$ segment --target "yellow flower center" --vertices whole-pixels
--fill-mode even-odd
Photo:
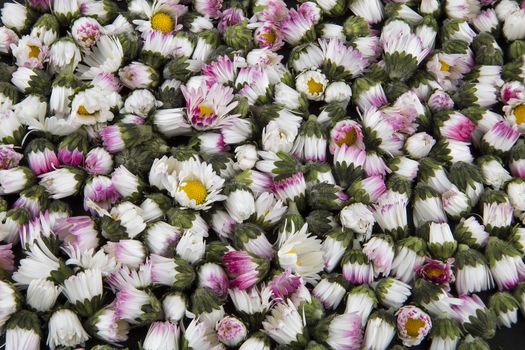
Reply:
[[[445,62],[441,60],[439,60],[439,61],[441,65],[441,69],[440,67],[441,72],[449,72],[450,70],[450,65]]]
[[[429,268],[426,272],[428,276],[432,278],[441,277],[443,275],[443,271],[439,269]]]
[[[38,57],[40,53],[40,48],[36,46],[30,45],[28,46],[30,50],[28,56],[31,58],[38,58]]]
[[[168,33],[172,31],[174,28],[174,22],[172,18],[167,14],[163,12],[157,12],[151,19],[151,25],[152,29],[157,30],[158,30],[164,33]]]
[[[199,116],[202,117],[208,118],[210,117],[214,114],[214,110],[212,107],[202,104],[201,104],[198,106],[199,110]]]
[[[80,105],[77,110],[77,113],[83,116],[91,116],[95,114],[96,113],[91,113],[82,105]]]
[[[420,329],[424,328],[425,326],[425,322],[418,318],[419,319],[408,318],[408,319],[405,325],[405,329],[408,335],[412,337],[418,337]]]
[[[513,113],[516,119],[516,123],[518,124],[522,124],[525,123],[525,104],[521,104],[514,109]]]
[[[322,93],[324,86],[323,84],[318,82],[312,78],[310,78],[307,83],[308,90],[310,94],[318,94]]]
[[[344,132],[344,137],[335,142],[338,146],[342,146],[344,144],[348,146],[350,146],[354,144],[356,142],[357,138],[357,132],[354,127],[353,129]]]
[[[203,204],[205,200],[207,195],[207,191],[205,186],[199,180],[194,180],[186,182],[184,186],[180,186],[180,189],[184,191],[190,200],[194,200],[197,205]]]
[[[273,44],[275,42],[276,38],[275,32],[272,30],[270,30],[270,31],[261,35],[262,37],[266,39],[266,41]]]

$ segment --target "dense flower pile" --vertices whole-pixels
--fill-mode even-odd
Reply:
[[[280,0],[128,0],[27,0],[25,4],[6,2],[1,10],[0,49],[0,322],[6,350],[61,349],[115,349],[119,346],[149,350],[293,349],[381,350],[422,345],[431,349],[484,350],[499,327],[512,327],[525,305],[525,140],[525,4],[512,0],[316,0],[288,4]]]

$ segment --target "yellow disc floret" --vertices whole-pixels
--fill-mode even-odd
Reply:
[[[310,78],[307,83],[309,93],[313,95],[314,94],[318,94],[322,93],[324,89],[324,85],[323,84],[318,82],[312,78]]]
[[[151,25],[152,29],[160,31],[164,33],[168,33],[174,30],[174,22],[171,16],[163,12],[157,12],[151,19]]]
[[[188,181],[182,186],[180,186],[180,189],[185,192],[187,196],[190,200],[194,200],[197,205],[203,204],[205,201],[207,196],[207,192],[206,188],[203,183],[197,180],[191,180],[193,181]]]
[[[28,54],[28,57],[33,58],[38,58],[41,50],[39,50],[41,49],[37,46],[30,45],[28,46],[30,50]]]
[[[418,337],[419,335],[420,329],[424,328],[425,327],[425,323],[424,321],[420,319],[408,318],[408,319],[405,325],[405,329],[408,335],[412,337]]]
[[[514,109],[513,113],[515,117],[516,121],[517,124],[521,124],[525,123],[525,104],[521,104]]]

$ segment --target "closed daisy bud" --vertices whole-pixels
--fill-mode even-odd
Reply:
[[[436,142],[430,135],[424,132],[420,132],[413,135],[407,138],[404,145],[405,150],[412,158],[416,159],[420,159],[426,157],[430,152]]]
[[[145,222],[151,222],[156,220],[162,218],[171,206],[171,200],[166,196],[160,193],[154,193],[144,196],[146,197],[140,206],[143,211],[143,218]]]
[[[257,332],[244,341],[240,347],[239,350],[270,350],[270,342],[267,336],[260,332]]]
[[[128,124],[120,123],[118,124],[106,126],[100,133],[105,149],[110,153],[117,153],[122,151],[126,148],[133,147],[143,142],[151,137],[151,127],[143,125]]]
[[[162,312],[162,307],[159,301],[152,293],[137,289],[133,287],[127,286],[120,290],[116,294],[116,298],[114,302],[115,316],[114,314],[115,319],[125,320],[131,324],[144,324],[150,322],[159,318]]]
[[[66,279],[63,284],[64,286],[63,292],[80,315],[86,317],[92,315],[95,311],[99,309],[102,303],[102,297],[103,289],[101,272],[98,270],[92,270],[88,269]]]
[[[365,135],[370,138],[373,143],[377,145],[378,150],[394,155],[401,155],[401,150],[403,146],[404,137],[393,127],[396,125],[389,120],[384,112],[374,107],[370,107],[362,116],[362,122],[365,128]]]
[[[313,331],[313,337],[319,341],[319,342],[327,344],[331,349],[340,350],[346,349],[351,350],[355,350],[359,349],[363,338],[363,330],[361,324],[359,315],[355,313],[347,313],[339,315],[334,314],[322,320],[318,323]]]
[[[57,235],[59,239],[82,251],[90,249],[95,249],[98,245],[99,241],[98,237],[98,232],[95,226],[95,222],[89,216],[73,216],[75,217],[58,218],[53,226],[53,232]]]
[[[347,187],[355,181],[355,180],[360,179],[363,173],[363,169],[366,159],[366,151],[353,146],[348,146],[345,144],[339,147],[335,147],[333,156],[334,168],[333,167],[334,176],[337,180],[337,183],[343,187]]]
[[[186,331],[184,333],[184,343],[191,349],[203,349],[224,350],[225,348],[223,344],[219,341],[216,333],[214,328],[210,326],[201,320],[196,318],[191,321],[191,323],[186,327]]]
[[[384,181],[382,176],[372,176],[366,178],[362,180],[355,181],[350,187],[347,191],[348,195],[352,198],[353,201],[360,202],[367,204],[374,202],[385,192],[386,188]]]
[[[180,293],[176,292],[175,293],[171,293],[165,296],[162,302],[165,317],[169,321],[175,323],[181,320],[184,316],[186,311],[187,305],[187,300],[186,296]]]
[[[498,327],[505,327],[509,328],[517,322],[519,303],[510,293],[506,292],[498,292],[490,296],[489,303],[489,307],[491,311],[495,314]]]
[[[131,268],[138,268],[144,261],[146,255],[145,248],[141,242],[137,240],[127,239],[129,240],[121,240],[117,242],[108,242],[104,247],[104,251],[111,257],[115,258],[118,262]]]
[[[268,240],[263,230],[254,224],[246,223],[244,224],[238,224],[234,226],[233,233],[233,241],[235,246],[239,249],[243,249],[253,254],[266,259],[271,260],[274,254],[273,248],[271,244]]]
[[[255,211],[255,200],[253,195],[249,189],[232,184],[225,187],[225,194],[227,197],[225,201],[225,207],[229,214],[233,219],[239,223],[241,223],[249,218]]]
[[[377,299],[375,294],[373,290],[369,287],[365,285],[355,287],[349,292],[347,297],[346,302],[345,314],[355,314],[359,316],[361,320],[361,325],[363,326],[366,324],[370,314],[377,306]]]
[[[143,213],[141,208],[131,203],[126,201],[127,202],[122,202],[112,208],[110,213],[111,219],[118,223],[123,231],[122,233],[126,235],[126,237],[133,238],[139,234],[146,228],[146,224],[142,216]],[[102,229],[102,233],[106,238],[110,238],[113,233],[109,225],[106,230]],[[108,217],[104,216],[103,219]]]
[[[310,115],[309,119],[299,128],[299,132],[292,147],[291,151],[297,158],[307,162],[311,161],[314,162],[324,162],[326,158],[326,151],[327,141],[325,136],[321,129],[316,117],[314,115]]]
[[[393,236],[396,240],[405,237],[408,229],[407,224],[407,209],[408,200],[407,196],[399,194],[399,193],[387,190],[384,194],[379,197],[373,207],[372,211],[375,219],[383,231],[385,233]]]
[[[46,279],[33,279],[29,284],[26,295],[26,303],[34,310],[41,312],[46,312],[51,310],[55,304],[56,301],[61,292],[61,287],[56,286],[53,282]]]
[[[422,310],[414,306],[409,305],[401,308],[396,312],[397,320],[397,326],[398,334],[404,345],[410,347],[419,345],[427,335],[432,327],[432,322],[429,316]]]
[[[304,328],[305,326],[303,319],[291,301],[284,303],[279,303],[273,308],[271,312],[262,323],[265,333],[276,342],[281,345],[287,345],[291,346],[295,345],[302,346],[306,345],[307,335]]]
[[[471,208],[470,201],[466,194],[460,191],[454,186],[449,190],[442,194],[442,201],[443,207],[445,211],[451,219],[457,220],[469,213]]]
[[[323,257],[325,264],[325,270],[328,272],[332,272],[335,267],[338,266],[345,252],[349,246],[353,236],[351,231],[344,229],[336,229],[327,233],[321,248],[323,253]]]
[[[489,155],[485,155],[477,159],[484,181],[485,184],[491,186],[495,189],[498,190],[503,187],[506,182],[512,178],[507,170],[503,166],[500,159],[494,156]]]
[[[0,225],[1,229],[0,236],[3,241],[9,243],[18,243],[20,238],[18,233],[19,229],[29,222],[31,218],[30,212],[25,208],[15,208],[7,211],[7,203],[5,207],[1,214],[2,221],[0,221]]]
[[[389,38],[382,43],[385,54],[385,68],[391,79],[399,79],[404,80],[411,76],[417,68],[417,67],[426,56],[430,50],[423,48],[423,44],[420,38],[414,34],[404,34]]]
[[[525,265],[522,260],[520,252],[509,243],[494,237],[490,237],[486,248],[485,253],[491,272],[497,285],[500,290],[508,290],[513,289],[521,282],[525,279]]]
[[[505,121],[501,121],[493,125],[483,136],[481,140],[481,147],[482,151],[486,154],[505,155],[512,147],[518,139],[520,134],[516,125],[512,125]]]
[[[277,223],[283,217],[287,210],[287,206],[283,205],[282,201],[277,199],[272,193],[264,192],[259,195],[255,201],[255,212],[252,218],[261,228],[266,229],[271,227]]]
[[[299,172],[280,180],[274,181],[273,180],[272,189],[278,199],[282,200],[283,202],[289,200],[297,202],[301,202],[305,200],[304,199],[306,189],[306,185],[303,172]]]
[[[111,176],[111,181],[114,187],[119,194],[125,198],[132,199],[139,198],[143,189],[145,185],[143,181],[136,175],[132,173],[123,165],[121,165],[114,170]]]
[[[463,339],[462,339],[457,348],[459,350],[490,350],[490,346],[489,345],[486,341],[481,338],[477,337],[474,337],[469,334]]]
[[[464,142],[451,139],[440,139],[434,147],[433,146],[432,153],[433,157],[440,161],[445,162],[452,164],[457,162],[461,162],[472,163],[474,160],[470,148],[470,142]]]
[[[442,90],[436,90],[429,96],[428,101],[428,105],[432,112],[442,112],[448,110],[454,109],[454,102],[450,96],[446,92]]]
[[[408,283],[414,279],[417,269],[421,267],[425,261],[426,247],[425,243],[421,238],[415,237],[407,237],[396,242],[396,251],[392,266],[392,275],[401,281]]]
[[[343,298],[346,293],[346,282],[341,275],[328,275],[320,280],[319,282],[312,291],[312,294],[318,298],[324,305],[325,309],[330,310],[335,310],[339,305]]]
[[[178,229],[162,221],[158,221],[147,227],[146,231],[145,242],[147,246],[150,253],[156,254],[168,257],[171,257],[173,254],[173,248],[175,248],[181,236],[181,234]]]
[[[12,316],[7,324],[5,343],[5,347],[7,350],[11,350],[23,348],[27,350],[37,350],[40,348],[41,334],[39,320],[37,314],[26,310],[21,310]]]
[[[379,274],[383,274],[384,276],[388,276],[391,270],[394,257],[394,246],[393,241],[391,237],[387,235],[376,235],[366,242],[363,248],[363,252],[370,260],[373,266],[374,272],[377,277]]]
[[[45,139],[35,139],[27,146],[26,151],[26,155],[30,167],[36,175],[47,173],[55,169],[59,166],[59,161],[55,152],[53,144]]]
[[[377,311],[370,316],[366,325],[366,330],[364,335],[363,344],[364,347],[371,350],[386,350],[394,337],[396,332],[396,328],[395,317],[384,311]]]
[[[216,326],[217,332],[217,337],[221,342],[227,346],[232,347],[236,346],[243,341],[246,337],[248,332],[245,325],[241,321],[234,317],[227,316],[220,320]]]
[[[382,21],[384,14],[384,10],[381,1],[375,0],[371,2],[367,2],[363,0],[352,0],[349,5],[350,10],[356,15],[362,17],[371,24],[374,24]]]
[[[16,88],[23,93],[28,94],[39,94],[46,95],[49,90],[50,84],[50,80],[48,75],[44,72],[40,70],[32,69],[24,67],[19,67],[12,75],[11,81]]]
[[[426,240],[428,249],[433,257],[445,260],[448,258],[453,256],[457,248],[457,243],[452,234],[450,227],[447,223],[436,223],[432,222],[424,225],[420,231],[421,236]]]
[[[160,285],[165,285],[174,287],[178,289],[183,289],[191,285],[195,277],[193,269],[187,262],[179,258],[168,258],[155,254],[151,254],[148,263],[151,267],[152,279],[153,283]]]
[[[65,308],[55,311],[50,317],[48,326],[49,330],[48,333],[47,344],[52,350],[59,346],[73,347],[77,345],[84,344],[89,338],[89,336],[84,329],[77,315],[72,310]]]
[[[3,127],[0,131],[0,141],[4,142],[9,143],[19,144],[22,140],[22,136],[24,132],[24,128],[19,119],[20,117],[10,109],[5,110],[0,112],[0,119],[2,122]],[[6,154],[2,157],[6,159],[4,162],[8,163],[11,156],[15,159],[17,158],[16,154],[11,154],[15,152],[13,151]]]
[[[210,289],[220,296],[225,296],[228,290],[229,281],[227,276],[224,270],[219,265],[212,263],[206,263],[200,267],[198,273],[199,287],[204,287]]]
[[[487,231],[487,232],[504,237],[508,235],[513,219],[513,208],[509,202],[504,202],[500,203],[487,201],[488,202],[483,202],[483,223]]]
[[[51,198],[58,199],[68,197],[74,195],[79,191],[84,179],[84,172],[77,168],[67,167],[62,167],[62,168],[54,170],[39,176],[40,180],[39,184],[44,187],[49,194]]]
[[[224,299],[216,294],[212,290],[205,288],[197,288],[191,296],[191,303],[192,307],[191,312],[196,315],[204,322],[210,327],[214,327],[225,315],[224,307],[223,306]]]
[[[386,95],[380,82],[371,81],[365,78],[360,78],[355,80],[353,86],[353,99],[355,104],[363,111],[367,111],[372,106],[376,107],[380,107],[388,103]]]
[[[351,249],[346,252],[341,261],[342,270],[344,278],[348,281],[353,284],[370,284],[374,279],[374,271],[372,263],[370,263],[368,257],[360,250],[355,249]]]
[[[128,323],[123,320],[119,320],[115,319],[115,311],[111,308],[107,307],[97,312],[97,313],[87,320],[86,326],[91,333],[101,340],[114,344],[126,341],[128,337],[129,327]]]
[[[463,295],[459,297],[463,302],[462,304],[455,307],[456,314],[455,319],[460,322],[466,331],[475,336],[479,336],[485,339],[490,339],[495,336],[496,326],[496,317],[492,310],[486,307],[482,300],[475,294],[471,296]]]
[[[158,321],[152,323],[149,328],[143,343],[142,346],[144,350],[172,350],[178,348],[178,341],[180,330],[177,324],[172,323],[169,321],[162,322]]]
[[[404,156],[397,156],[389,162],[388,167],[388,171],[398,175],[406,178],[411,181],[415,179],[418,174],[419,168],[419,162],[411,159]]]
[[[381,279],[373,286],[376,295],[380,303],[384,306],[388,308],[395,308],[397,309],[402,306],[405,302],[411,295],[411,287],[407,284],[399,280],[389,277]]]
[[[243,251],[229,251],[223,255],[222,261],[225,266],[228,273],[233,279],[230,284],[241,289],[246,289],[261,281],[267,273],[269,268],[268,261],[264,259]]]
[[[36,185],[26,189],[21,192],[19,197],[12,206],[18,208],[20,207],[25,208],[29,211],[32,217],[40,216],[40,212],[45,210],[48,204],[48,200],[47,195],[43,187]]]
[[[4,299],[0,308],[0,327],[4,328],[10,317],[18,311],[20,307],[20,296],[18,292],[14,286],[8,282],[0,281],[0,290],[4,298]]]
[[[96,214],[96,210],[92,207],[95,205],[106,210],[110,210],[112,206],[121,198],[121,196],[110,179],[107,177],[99,175],[88,179],[84,187],[84,210],[91,212],[92,214]]]
[[[21,4],[17,3],[7,3],[3,5],[1,12],[1,20],[4,25],[8,28],[20,33],[27,31],[30,27],[34,20],[34,15],[30,9]]]
[[[430,187],[422,185],[417,185],[414,191],[413,205],[414,209],[413,215],[415,227],[420,227],[429,221],[436,222],[447,222],[447,218],[442,206],[441,200],[437,192]]]
[[[23,156],[23,155],[15,151],[13,144],[9,144],[5,145],[0,145],[0,170],[7,170],[16,167],[19,163]]]
[[[120,69],[118,72],[119,77],[125,86],[131,89],[144,89],[153,88],[158,85],[159,78],[158,74],[155,69],[145,64],[138,62],[133,62],[128,65]]]
[[[205,251],[205,241],[203,237],[200,233],[189,230],[183,234],[176,247],[176,254],[186,261],[187,261],[191,264],[195,264],[203,258]]]
[[[434,350],[441,349],[454,349],[457,345],[460,340],[463,333],[462,332],[459,324],[455,321],[451,319],[435,319],[430,336],[431,342],[430,349]]]
[[[439,317],[450,318],[456,316],[456,307],[463,305],[461,299],[455,298],[446,291],[450,288],[445,285],[440,285],[421,279],[417,279],[413,288],[413,300],[417,305],[422,307],[435,317]]]
[[[364,165],[364,170],[365,174],[369,177],[374,176],[385,176],[392,171],[386,164],[382,157],[375,151],[369,151],[366,155],[366,159]],[[399,164],[399,167],[406,165],[408,169],[408,173],[412,173],[413,166],[406,164],[402,164],[404,165]],[[405,163],[412,162],[416,163],[416,169],[418,165],[417,166],[417,162],[416,162],[406,159]]]

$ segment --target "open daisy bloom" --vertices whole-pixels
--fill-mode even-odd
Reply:
[[[183,164],[178,176],[178,185],[174,188],[170,189],[172,195],[182,207],[202,210],[210,208],[212,203],[226,199],[221,193],[224,182],[222,178],[215,173],[211,165],[192,159]]]
[[[186,101],[188,122],[197,130],[201,130],[218,129],[222,127],[226,124],[234,121],[237,116],[228,114],[235,109],[238,103],[234,101],[233,89],[217,83],[208,88],[208,87],[202,84],[196,88],[193,87],[181,86],[181,90]]]
[[[137,25],[137,31],[144,32],[150,29],[164,33],[171,33],[181,29],[182,25],[178,23],[179,18],[183,16],[187,11],[187,6],[178,3],[178,1],[166,0],[154,0],[152,4],[146,0],[132,0],[129,5],[129,9],[131,13],[145,19],[137,19],[132,22]]]

